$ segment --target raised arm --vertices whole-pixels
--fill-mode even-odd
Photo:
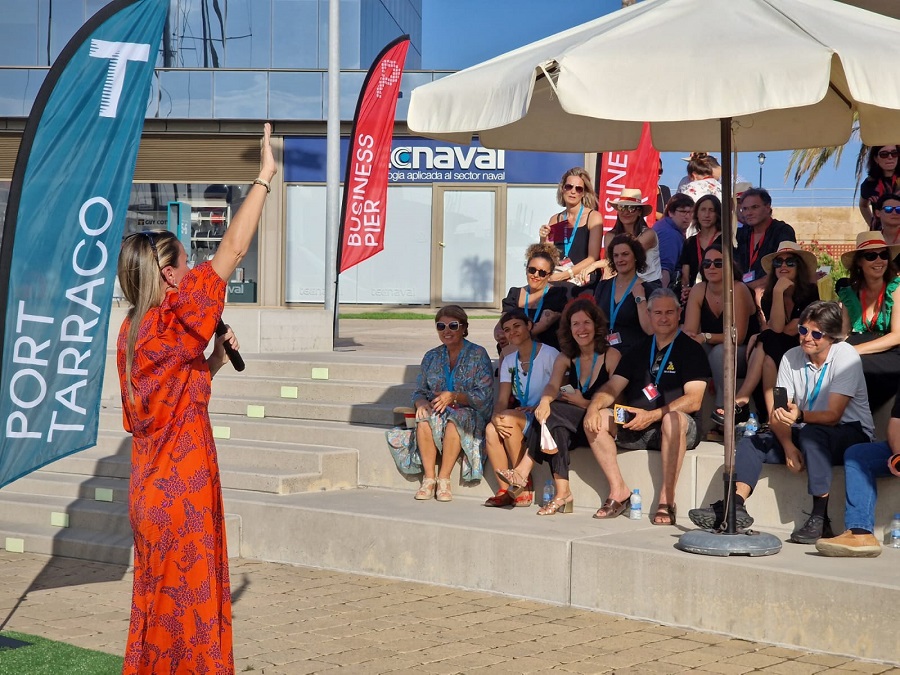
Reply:
[[[266,185],[254,183],[240,208],[233,218],[227,229],[211,262],[213,268],[220,277],[226,281],[230,279],[234,271],[246,254],[257,230],[262,211],[269,189]],[[276,173],[277,169],[270,143],[271,125],[267,122],[264,126],[264,134],[260,153],[261,159],[261,166],[258,180],[268,184]]]

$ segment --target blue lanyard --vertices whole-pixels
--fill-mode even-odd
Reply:
[[[571,247],[574,242],[575,234],[577,230],[584,207],[583,201],[582,202],[574,225],[570,237],[564,237],[564,258],[568,259]],[[568,222],[568,211],[567,214],[566,212]]]
[[[581,370],[580,365],[581,361],[580,356],[575,358],[575,367],[577,379],[581,390],[583,394],[586,394],[590,386],[591,376],[592,375],[598,359],[599,355],[595,352],[593,356],[592,364],[588,376],[587,380],[583,385],[581,378]]]
[[[534,361],[536,354],[538,345],[537,341],[533,341],[532,351],[529,360],[529,365],[524,394],[523,396],[520,382],[518,365],[520,361],[518,352],[516,352],[516,364],[514,382],[513,382],[516,395],[522,406],[528,406],[528,399],[530,387],[530,383],[534,367]]]
[[[549,290],[549,285],[545,286],[543,294],[537,306],[533,319],[529,316],[528,309],[530,294],[528,286],[525,287],[526,296],[523,310],[527,318],[533,321],[532,322],[536,323],[541,312],[546,295]]]
[[[617,304],[615,301],[616,277],[613,277],[612,282],[612,286],[610,298],[609,323],[609,332],[613,332],[617,315],[622,305],[630,293],[638,279],[636,274],[626,289],[626,290],[621,299]]]
[[[450,359],[449,352],[445,346],[445,350],[447,354],[447,361],[443,366],[444,375],[446,390],[451,392],[455,391],[455,378],[456,370],[459,366],[463,356],[469,344],[468,340],[464,340],[463,346],[452,372],[449,366]]]
[[[669,345],[665,353],[661,362],[655,378],[655,384],[658,385],[662,374],[668,362],[671,350],[672,350],[674,343],[681,331],[678,329],[675,336]],[[652,341],[650,360],[650,369],[652,372],[653,365],[655,360],[657,340],[655,334]]]
[[[827,361],[823,366],[816,383],[811,394],[809,392],[809,375],[808,370],[804,370],[806,378],[806,395],[807,410],[812,411],[814,407],[822,386],[828,365]],[[806,364],[808,369],[810,364]]]

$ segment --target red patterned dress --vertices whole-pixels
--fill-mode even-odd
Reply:
[[[134,402],[129,402],[125,377],[125,350],[130,320],[124,320],[118,338],[117,359],[122,395],[125,428],[133,434],[130,488],[130,518],[135,540],[133,597],[129,634],[123,672],[160,675],[180,673],[217,674],[234,673],[230,590],[220,478],[208,410],[212,381],[203,353],[213,335],[223,307],[225,284],[208,262],[186,273],[177,290],[168,291],[162,305],[149,311],[141,323],[136,344],[131,381],[134,389]]]

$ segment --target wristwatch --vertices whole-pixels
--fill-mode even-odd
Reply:
[[[639,305],[647,300],[644,296],[636,296],[635,298],[635,302],[638,306]]]
[[[798,416],[795,423],[802,424],[804,421],[804,413],[802,409],[798,409]]]
[[[706,333],[703,333],[704,341],[707,343],[709,343],[712,337],[712,334],[708,332],[704,332]]]

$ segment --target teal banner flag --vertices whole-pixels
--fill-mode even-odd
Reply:
[[[0,367],[0,487],[62,456],[90,447],[96,442],[108,329],[116,269],[142,128],[169,0],[117,0],[104,7],[77,32],[49,71],[28,119],[15,166],[0,249],[0,312],[5,316]]]

